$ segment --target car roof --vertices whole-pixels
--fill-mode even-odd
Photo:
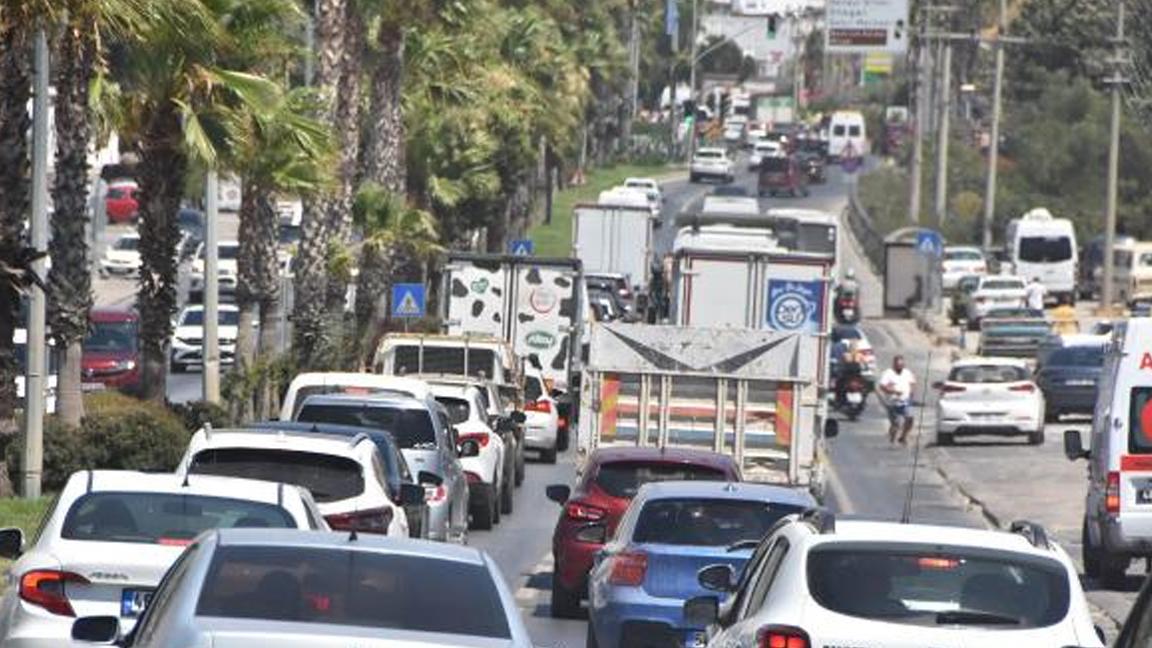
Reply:
[[[1028,365],[1027,360],[1020,358],[994,357],[979,356],[972,356],[958,360],[952,364],[952,369],[979,366],[1013,367],[1015,368],[1028,369]]]
[[[602,465],[619,462],[629,462],[636,461],[658,463],[693,464],[726,471],[736,469],[736,464],[732,457],[713,452],[687,448],[663,448],[627,446],[600,447],[593,452],[589,460],[591,464]]]
[[[229,528],[214,530],[221,546],[249,545],[254,546],[274,546],[308,548],[325,548],[399,554],[460,562],[479,566],[484,565],[484,554],[479,549],[447,543],[437,543],[420,540],[361,533],[354,540],[347,532],[319,532],[315,531],[299,532],[294,529],[272,529]]]
[[[945,246],[944,252],[956,252],[960,251],[967,252],[975,252],[983,255],[983,251],[979,248],[972,246]]]
[[[1052,336],[1053,341],[1062,347],[1093,347],[1104,346],[1109,342],[1110,338],[1105,334],[1075,333],[1077,334],[1069,334]]]
[[[314,452],[352,457],[356,454],[354,440],[340,435],[320,434],[296,431],[278,427],[263,429],[239,428],[216,429],[202,428],[194,437],[200,437],[200,449],[217,448],[254,448],[306,452]],[[365,439],[370,440],[366,434]]]
[[[122,233],[118,236],[118,239],[125,239],[140,238],[140,234],[135,231],[130,231]]]
[[[804,507],[816,506],[816,501],[808,492],[782,486],[744,482],[690,480],[692,481],[666,481],[650,482],[641,486],[635,498],[650,500],[674,498],[698,498],[736,500],[758,500]]]
[[[89,320],[93,322],[102,323],[113,323],[135,321],[139,319],[138,315],[135,311],[131,309],[107,307],[102,308],[98,307],[94,307],[89,312]]]
[[[218,311],[237,311],[239,310],[237,306],[233,304],[221,303],[217,305]],[[183,307],[183,312],[203,311],[205,307],[201,304],[190,304]]]
[[[374,439],[383,438],[394,439],[391,432],[386,429],[329,423],[318,422],[284,421],[259,421],[245,424],[245,428],[251,430],[266,430],[292,432],[297,433],[301,432],[313,435],[320,435],[349,438],[364,434]]]
[[[925,524],[912,524],[892,522],[853,520],[837,520],[834,533],[814,535],[818,544],[829,544],[837,542],[881,542],[960,546],[984,549],[1010,551],[1056,558],[1053,552],[1033,546],[1026,536],[1021,534],[973,528]]]
[[[420,373],[406,375],[413,380],[418,380],[427,385],[429,389],[436,385],[445,386],[475,387],[479,389],[485,389],[492,381],[488,379],[482,379],[478,377],[455,374]]]
[[[307,404],[354,406],[417,410],[427,410],[427,402],[416,398],[400,395],[388,394],[366,395],[342,394],[316,394],[308,397],[303,403]]]
[[[83,483],[85,492],[136,492],[182,494],[222,497],[238,497],[248,500],[270,503],[277,503],[283,501],[283,490],[299,488],[293,485],[276,482],[235,477],[197,474],[186,477],[172,473],[155,473],[121,470],[88,470],[75,472],[70,479]]]
[[[430,383],[430,391],[434,397],[457,397],[462,398],[470,394],[470,389],[475,388],[475,385],[463,384]]]
[[[424,379],[407,376],[399,376],[361,372],[309,372],[296,375],[291,383],[299,388],[311,386],[326,386],[369,387],[421,393],[427,391],[427,385]]]
[[[586,273],[584,276],[586,280],[590,279],[594,280],[599,279],[604,279],[615,280],[624,279],[627,277],[622,273],[597,272],[593,273]]]

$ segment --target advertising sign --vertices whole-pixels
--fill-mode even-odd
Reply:
[[[776,331],[791,332],[820,333],[823,316],[824,294],[825,284],[821,281],[797,281],[771,279],[768,286],[767,323],[769,328]]]
[[[826,51],[837,53],[860,53],[879,52],[902,53],[907,50],[910,32],[909,25],[909,0],[828,0],[826,10]]]

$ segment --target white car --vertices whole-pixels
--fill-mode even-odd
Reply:
[[[1031,445],[1043,444],[1045,403],[1042,391],[1033,380],[1031,372],[1025,361],[1020,359],[975,357],[961,360],[953,364],[946,380],[934,385],[938,390],[936,441],[937,445],[950,445],[957,435],[1026,435]]]
[[[194,433],[176,472],[195,480],[197,475],[243,476],[295,484],[311,491],[322,517],[332,529],[401,537],[409,537],[408,520],[403,506],[410,502],[395,502],[389,495],[384,463],[375,444],[368,434],[350,439],[342,436],[263,429],[216,430],[206,427]]]
[[[555,463],[558,449],[559,412],[555,401],[548,391],[542,375],[538,369],[527,367],[525,373],[525,399],[524,412],[526,417],[525,428],[525,448],[539,450],[541,459],[546,463]]]
[[[469,505],[472,524],[476,529],[489,529],[500,520],[500,515],[512,513],[514,492],[513,475],[506,473],[506,448],[503,439],[493,432],[486,419],[486,409],[479,389],[473,385],[459,384],[431,383],[430,387],[434,398],[447,410],[451,424],[456,428],[458,443],[471,440],[479,445],[479,453],[475,456],[460,457],[460,461],[469,485]]]
[[[984,275],[987,271],[987,263],[982,251],[978,248],[972,247],[965,247],[951,246],[944,249],[941,264],[942,287],[946,291],[955,290],[960,279],[969,275]]]
[[[769,157],[775,157],[783,154],[783,146],[778,142],[770,140],[759,140],[753,146],[748,165],[748,170],[755,170],[759,168],[764,158]]]
[[[176,321],[171,346],[170,359],[172,373],[180,373],[186,371],[189,365],[203,365],[204,307],[200,305],[191,305],[185,307]],[[218,309],[218,340],[221,364],[230,364],[234,361],[235,347],[239,324],[239,310],[235,305],[219,304]]]
[[[100,262],[99,269],[101,277],[114,276],[134,276],[138,274],[142,265],[141,255],[139,250],[140,238],[138,233],[133,232],[120,235],[109,248],[107,248]]]
[[[980,646],[1047,648],[1063,646],[1102,647],[1075,567],[1067,554],[1037,525],[1024,522],[1012,523],[1010,532],[890,522],[839,521],[823,510],[792,517],[759,543],[738,581],[730,564],[719,564],[704,568],[699,575],[700,584],[713,590],[734,592],[718,613],[718,597],[691,598],[684,608],[696,625],[709,625],[709,648],[870,646],[876,648],[906,648]]]
[[[734,165],[724,148],[705,147],[697,150],[690,163],[690,182],[695,183],[707,178],[713,178],[730,183],[734,181]]]
[[[630,177],[625,179],[623,186],[630,189],[635,189],[642,190],[650,195],[654,193],[658,203],[662,202],[664,198],[661,186],[658,181],[652,178],[636,177]]]
[[[131,629],[165,572],[197,535],[210,528],[240,526],[328,530],[309,492],[299,487],[247,479],[194,476],[186,482],[175,475],[125,471],[99,470],[73,473],[29,546],[22,530],[11,528],[0,530],[0,554],[15,560],[8,569],[6,591],[0,601],[0,646],[26,648],[71,646],[71,628],[76,616],[117,616],[126,632]]]
[[[307,372],[296,375],[285,394],[279,418],[283,421],[294,421],[305,400],[310,396],[321,394],[342,394],[363,396],[382,395],[393,395],[406,396],[423,400],[431,397],[431,391],[427,382],[415,378],[357,372]]]
[[[47,369],[45,391],[45,412],[53,415],[56,411],[56,395],[58,383],[58,368],[57,355],[55,351],[55,341],[53,337],[47,336]],[[18,370],[16,378],[17,398],[21,408],[24,408],[25,393],[27,346],[27,330],[23,328],[16,328],[13,337],[14,349]]]
[[[979,330],[981,319],[992,309],[1004,307],[1019,307],[1024,306],[1026,299],[1026,284],[1021,277],[1009,275],[986,275],[980,278],[979,283],[968,301],[966,318],[969,330]]]
[[[767,136],[769,132],[767,128],[761,123],[751,124],[748,128],[747,136],[750,141],[757,142]]]
[[[240,251],[240,246],[238,241],[231,240],[219,241],[217,247],[218,253],[217,262],[218,284],[224,290],[234,290],[237,284],[238,270],[238,258]],[[206,248],[204,243],[200,243],[192,263],[190,279],[190,291],[195,292],[203,291],[204,285],[205,261]]]

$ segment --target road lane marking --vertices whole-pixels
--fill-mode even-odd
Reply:
[[[839,513],[846,515],[853,514],[856,508],[844,487],[841,481],[833,463],[829,460],[827,468],[827,485],[838,505],[839,509]]]

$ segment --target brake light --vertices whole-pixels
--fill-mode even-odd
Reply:
[[[441,503],[447,499],[447,489],[442,485],[438,485],[436,486],[426,486],[425,488],[426,502],[433,504]]]
[[[66,583],[88,584],[89,580],[81,575],[71,572],[56,570],[33,570],[21,575],[19,595],[22,600],[42,608],[53,614],[72,617],[76,616],[74,611],[66,595]]]
[[[394,511],[390,508],[380,508],[347,513],[331,514],[324,517],[331,529],[338,531],[353,531],[377,534],[385,534],[392,521]]]
[[[547,413],[551,413],[551,403],[546,400],[537,400],[539,401],[530,402],[525,405],[525,411],[529,411]]]
[[[1110,514],[1119,514],[1121,505],[1120,488],[1120,472],[1112,471],[1107,474],[1105,505],[1106,503],[1106,512]]]
[[[801,629],[789,626],[772,625],[761,629],[758,634],[758,642],[759,648],[811,648],[807,633]]]
[[[565,506],[565,512],[568,517],[575,520],[584,521],[598,521],[604,519],[606,515],[606,511],[601,508],[589,505],[579,501],[570,501]]]
[[[481,448],[487,447],[490,440],[490,435],[485,432],[480,432],[476,433],[459,434],[458,441],[462,443],[469,440],[476,441]]]
[[[1009,391],[1016,392],[1033,393],[1036,389],[1034,385],[1030,383],[1023,384],[1017,385],[1009,388]]]
[[[951,384],[944,384],[940,390],[943,393],[955,393],[964,392],[968,389],[963,385]]]
[[[643,583],[646,573],[648,561],[647,553],[639,552],[624,552],[611,557],[612,562],[609,577],[609,584],[624,586],[638,586]]]

